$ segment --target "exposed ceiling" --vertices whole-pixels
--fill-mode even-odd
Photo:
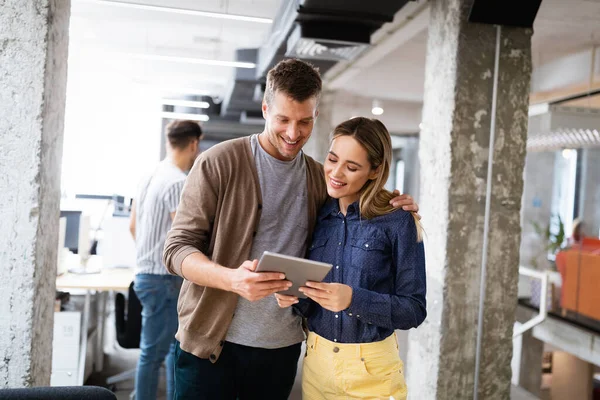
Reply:
[[[136,82],[148,84],[168,91],[222,96],[235,71],[233,67],[142,58],[146,56],[172,56],[208,60],[235,61],[235,49],[258,47],[263,43],[270,28],[270,23],[241,21],[180,14],[159,11],[124,8],[105,1],[72,0],[70,40],[70,72],[77,74],[109,73],[126,76]],[[199,2],[192,0],[145,0],[137,3],[161,6],[267,18],[273,18],[279,6],[280,0],[203,0]]]
[[[534,67],[553,61],[561,57],[591,48],[593,44],[600,46],[600,0],[543,0],[534,23],[534,34],[532,38],[532,59]],[[351,92],[376,98],[422,102],[427,38],[427,20],[423,19],[420,32],[401,45],[396,47],[381,59],[376,61],[371,59],[368,68],[362,68],[360,72],[354,71],[351,82],[345,89]],[[402,9],[398,14],[404,14]]]
[[[236,70],[234,67],[193,63],[191,59],[226,61],[235,61],[236,48],[258,48],[267,42],[273,24],[213,18],[153,10],[141,10],[121,7],[110,1],[88,0],[72,0],[69,79],[75,82],[79,79],[95,79],[99,74],[123,77],[132,81],[154,87],[166,96],[178,93],[210,95],[218,100],[226,96]],[[382,54],[376,62],[349,65],[353,71],[344,82],[340,81],[337,88],[359,96],[408,102],[422,102],[427,31],[426,0],[408,3],[398,14],[393,23],[387,24],[371,37],[379,40],[392,35],[391,29],[411,30],[410,34]],[[543,0],[535,23],[532,49],[534,66],[544,64],[566,55],[589,48],[600,41],[600,0]],[[284,0],[138,0],[134,3],[274,19]],[[167,60],[163,57],[182,57],[188,60]],[[420,13],[415,19],[411,12]],[[326,74],[326,79],[336,75]]]

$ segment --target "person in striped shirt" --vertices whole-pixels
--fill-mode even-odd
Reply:
[[[162,261],[162,254],[165,240],[176,211],[187,174],[199,153],[199,143],[202,138],[202,130],[195,121],[173,121],[167,128],[167,157],[158,164],[153,173],[142,180],[133,204],[130,222],[130,231],[136,243],[136,267],[134,283],[134,289],[142,305],[142,327],[140,343],[141,354],[137,366],[135,385],[136,398],[144,400],[157,398],[158,375],[161,364],[166,360],[167,388],[167,399],[173,399],[173,357],[175,346],[174,336],[178,326],[177,301],[182,281],[180,277],[169,274]]]

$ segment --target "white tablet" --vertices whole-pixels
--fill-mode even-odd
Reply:
[[[280,272],[285,274],[287,280],[291,281],[293,285],[288,289],[278,293],[296,296],[300,298],[307,298],[304,294],[298,290],[299,287],[304,286],[307,281],[314,281],[319,282],[323,280],[332,267],[331,264],[290,256],[265,251],[259,261],[256,272]]]

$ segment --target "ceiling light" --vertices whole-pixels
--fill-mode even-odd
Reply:
[[[228,61],[204,59],[194,58],[188,57],[166,56],[150,54],[134,53],[124,53],[126,56],[137,59],[160,61],[165,61],[185,63],[196,64],[220,66],[251,69],[256,67],[256,63],[244,62]]]
[[[267,18],[230,14],[224,13],[201,11],[197,10],[169,7],[141,4],[137,4],[118,1],[104,0],[78,0],[91,3],[114,6],[125,8],[153,11],[196,16],[214,18],[225,19],[268,24],[272,24],[272,19]]]
[[[161,116],[162,118],[171,119],[188,120],[199,121],[205,122],[209,120],[209,116],[208,115],[200,114],[184,113],[168,112],[161,112]]]
[[[208,102],[204,101],[192,101],[188,100],[170,99],[162,99],[162,104],[165,105],[169,105],[187,107],[207,109],[210,106]]]
[[[563,149],[562,152],[562,157],[566,159],[570,159],[576,156],[576,150],[570,149]]]
[[[205,89],[199,89],[191,87],[181,87],[166,85],[155,85],[156,88],[165,92],[163,95],[167,95],[167,93],[171,94],[201,95],[211,95],[213,91]]]
[[[381,103],[377,100],[373,100],[372,107],[372,111],[371,109],[372,114],[378,116],[383,114],[384,112],[384,110]]]

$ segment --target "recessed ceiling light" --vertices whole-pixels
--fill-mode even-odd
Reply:
[[[167,105],[180,106],[185,107],[200,108],[205,109],[210,107],[209,103],[205,101],[193,101],[189,100],[171,99],[162,99],[162,104]]]
[[[256,67],[256,63],[246,62],[228,61],[218,60],[202,59],[189,57],[169,56],[151,54],[133,53],[118,53],[126,56],[137,59],[162,61],[208,65],[241,68],[251,69]]]
[[[240,15],[196,10],[171,7],[158,6],[143,4],[137,4],[118,1],[106,0],[77,0],[79,1],[104,5],[116,6],[119,7],[143,10],[154,11],[178,14],[197,16],[204,17],[224,19],[252,22],[268,24],[272,24],[272,19],[266,18]]]
[[[200,121],[205,122],[209,120],[209,116],[204,114],[181,113],[171,112],[161,112],[161,117],[163,118],[170,119],[189,120]]]

